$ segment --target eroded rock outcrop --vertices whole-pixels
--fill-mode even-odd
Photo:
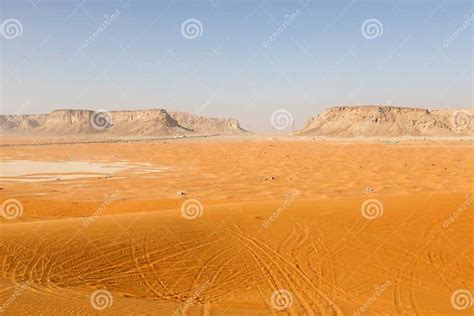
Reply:
[[[65,110],[57,110],[47,114],[15,115],[0,115],[0,132],[5,134],[22,135],[49,135],[59,136],[66,135],[80,135],[145,136],[165,136],[223,134],[239,134],[247,132],[240,127],[238,120],[232,119],[226,119],[208,118],[184,112],[173,112],[169,113],[163,109],[153,109],[149,110],[117,111]]]
[[[317,116],[309,119],[303,129],[295,134],[300,135],[322,136],[343,137],[392,137],[415,136],[440,137],[463,136],[474,136],[473,124],[474,110],[470,109],[444,110],[431,110],[419,108],[388,106],[338,106],[327,109]]]
[[[205,117],[196,115],[191,113],[181,112],[170,112],[171,117],[177,121],[180,125],[186,128],[197,132],[206,133],[215,133],[236,134],[240,134],[248,132],[241,128],[238,120],[234,119],[222,119]]]

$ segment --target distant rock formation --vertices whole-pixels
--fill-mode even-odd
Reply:
[[[208,118],[184,112],[173,112],[169,113],[163,109],[152,109],[150,110],[116,111],[66,110],[56,110],[48,114],[12,115],[0,115],[0,133],[10,135],[67,136],[71,135],[86,136],[102,135],[119,136],[173,136],[218,134],[222,135],[247,133],[240,126],[238,121],[234,119],[226,119]]]
[[[213,133],[236,134],[240,134],[248,132],[241,128],[238,120],[234,119],[225,119],[211,118],[200,116],[193,114],[185,112],[169,112],[172,118],[178,122],[182,126],[190,130],[200,133]]]
[[[329,108],[317,116],[309,119],[302,130],[295,133],[297,135],[325,136],[334,137],[392,137],[415,136],[438,137],[467,136],[474,136],[474,109],[440,110],[431,110],[419,108],[400,107],[390,106],[370,106],[341,106]]]

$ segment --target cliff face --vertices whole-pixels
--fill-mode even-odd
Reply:
[[[162,109],[153,109],[151,110],[121,111],[106,112],[102,111],[80,110],[57,110],[47,114],[19,115],[0,115],[0,133],[12,135],[44,136],[79,135],[143,136],[166,136],[171,135],[240,134],[246,131],[241,129],[237,120],[231,119],[225,119],[207,118],[187,113],[179,112],[170,113]]]
[[[296,133],[298,135],[330,136],[337,137],[390,137],[413,136],[429,136],[433,137],[454,136],[474,136],[474,131],[472,121],[474,113],[473,109],[455,110],[435,110],[431,111],[427,109],[398,107],[390,106],[340,106],[327,109],[319,115],[308,120],[303,130]]]
[[[170,112],[171,117],[175,120],[182,126],[191,130],[199,132],[217,133],[234,134],[240,134],[248,132],[241,128],[237,119],[224,119],[210,118],[204,117],[189,113],[183,112]]]

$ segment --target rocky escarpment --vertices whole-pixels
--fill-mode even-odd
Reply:
[[[329,108],[317,116],[308,120],[303,130],[296,133],[298,135],[326,136],[335,137],[392,137],[415,136],[440,137],[463,136],[474,136],[474,131],[472,121],[474,113],[473,109],[441,110],[431,110],[419,108],[400,107],[390,106],[340,106]]]
[[[246,132],[240,126],[238,121],[233,119],[227,119],[207,118],[187,113],[179,112],[168,113],[165,109],[154,109],[150,110],[120,111],[64,110],[57,110],[47,114],[15,115],[0,115],[0,132],[4,134],[16,135],[41,136],[83,135],[140,136],[167,136],[221,134],[240,134]]]
[[[188,129],[198,132],[203,133],[203,132],[210,133],[240,134],[248,132],[240,127],[239,121],[235,119],[224,119],[212,118],[204,117],[189,113],[183,112],[170,112],[171,117],[178,122],[182,126]]]

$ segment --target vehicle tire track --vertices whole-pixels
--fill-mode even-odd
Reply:
[[[296,266],[287,260],[280,254],[276,252],[264,243],[257,239],[242,232],[238,226],[235,226],[238,231],[234,231],[234,234],[238,234],[245,240],[255,247],[259,251],[269,259],[280,271],[294,291],[297,293],[292,282],[287,278],[291,275],[295,279],[299,279],[295,275],[291,273],[289,267],[293,269],[300,278],[304,282],[317,293],[336,314],[341,314],[340,308],[328,297],[320,290],[314,287],[313,282],[306,277]],[[274,257],[279,258],[283,264],[279,263]],[[313,314],[311,309],[307,308],[312,314]],[[305,294],[309,297],[313,297],[311,295]],[[306,302],[306,307],[308,303]]]
[[[287,272],[291,272],[288,267],[292,268],[295,273],[300,276],[301,280],[305,281],[307,285],[315,291],[327,304],[337,315],[342,313],[339,307],[324,293],[320,290],[314,286],[313,282],[292,263],[285,258],[280,254],[276,252],[265,243],[253,237],[242,232],[239,227],[236,227],[244,237],[248,239],[252,243],[264,254],[271,260],[275,263],[277,267],[280,266],[277,261],[273,258],[272,254],[283,262],[286,267]],[[291,273],[287,274],[291,276]]]

